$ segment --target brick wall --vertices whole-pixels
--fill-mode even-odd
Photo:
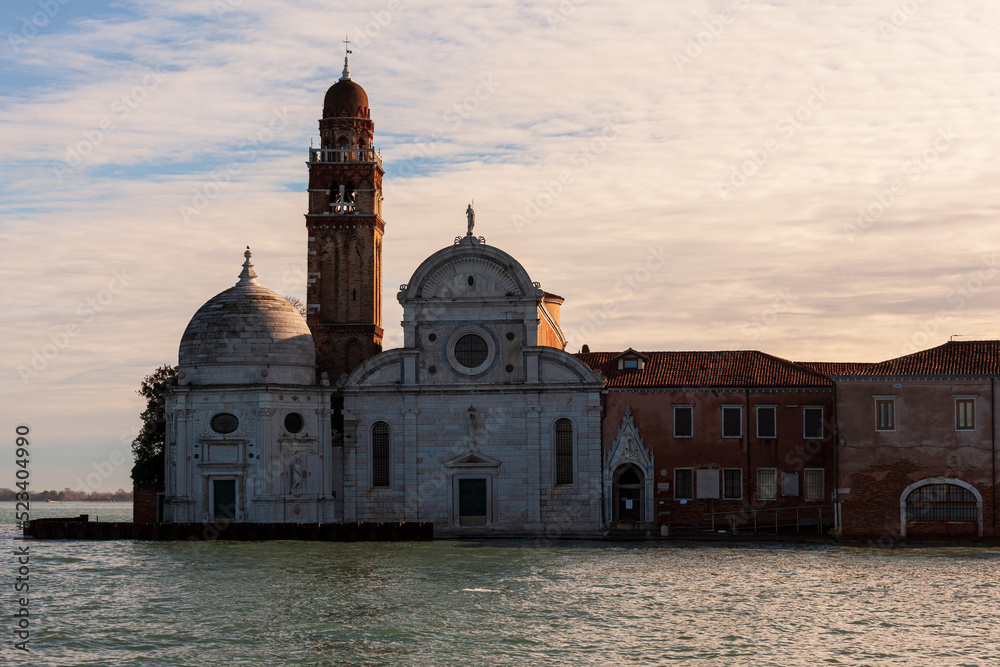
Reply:
[[[157,510],[157,493],[164,491],[163,487],[141,486],[133,486],[133,522],[138,523],[152,523],[158,521]]]

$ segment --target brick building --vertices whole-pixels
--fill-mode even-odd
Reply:
[[[825,369],[836,383],[840,431],[838,495],[842,508],[842,534],[847,538],[873,539],[883,544],[904,538],[964,537],[969,538],[997,536],[997,449],[995,417],[998,405],[995,390],[1000,371],[1000,341],[954,341],[921,352],[874,364],[830,364]]]
[[[621,353],[597,352],[576,355],[606,377],[602,433],[605,516],[609,525],[622,527],[697,526],[723,529],[776,521],[832,528],[835,474],[834,433],[834,383],[821,373],[757,351],[699,352],[637,352],[631,349]]]

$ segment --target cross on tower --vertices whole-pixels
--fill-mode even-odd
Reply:
[[[342,41],[345,45],[345,49],[347,54],[352,54],[352,52],[349,47],[349,46],[351,42],[348,35],[345,35],[345,40]]]

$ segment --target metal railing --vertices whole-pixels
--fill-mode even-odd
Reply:
[[[706,514],[711,518],[711,529],[713,533],[723,527],[733,533],[744,531],[752,531],[755,535],[761,532],[778,533],[784,530],[800,533],[802,529],[814,529],[818,534],[822,534],[824,527],[833,528],[835,522],[834,505],[808,505],[795,507],[756,508],[722,512],[715,512]]]
[[[343,149],[309,148],[309,162],[314,163],[374,163],[382,166],[382,160],[380,155],[375,149]]]

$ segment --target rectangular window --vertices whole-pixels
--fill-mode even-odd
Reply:
[[[675,468],[674,487],[674,499],[693,499],[693,474],[692,469],[688,468]]]
[[[804,499],[807,501],[820,501],[824,500],[824,469],[804,469]]]
[[[623,369],[638,369],[638,359],[623,359]]]
[[[876,430],[881,431],[890,431],[895,430],[894,415],[894,399],[876,399],[875,403],[876,413]]]
[[[686,438],[693,437],[693,406],[674,406],[673,410],[674,416],[674,437],[679,438]]]
[[[776,469],[772,468],[759,468],[757,471],[757,500],[775,500],[777,497],[777,480]]]
[[[722,419],[723,423],[722,430],[722,434],[724,438],[738,438],[742,436],[742,406],[722,406]]]
[[[824,434],[823,423],[823,407],[805,407],[803,410],[804,432],[804,438],[811,439],[822,439]]]
[[[958,430],[975,430],[975,398],[955,398],[956,420],[956,424],[955,428]]]
[[[723,474],[723,499],[735,499],[737,500],[742,498],[742,469],[724,469]]]
[[[776,406],[757,406],[757,437],[764,439],[773,439],[777,437],[776,432]]]

